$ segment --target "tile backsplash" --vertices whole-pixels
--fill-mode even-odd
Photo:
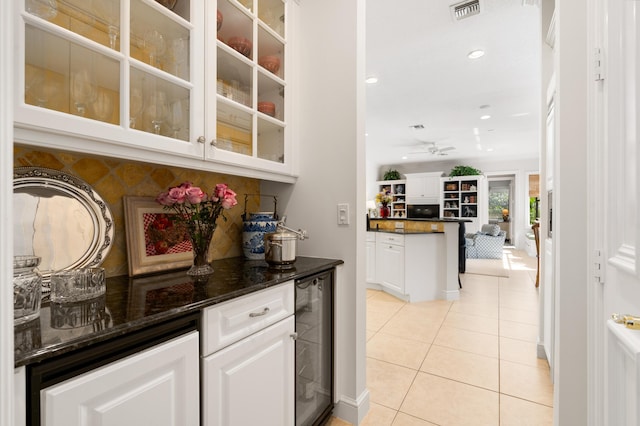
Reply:
[[[242,246],[242,214],[244,210],[245,194],[251,194],[247,200],[247,211],[256,211],[259,206],[260,181],[255,179],[174,167],[168,167],[103,157],[93,157],[59,151],[50,151],[15,145],[14,152],[14,167],[35,166],[59,170],[79,177],[89,184],[105,201],[109,206],[113,216],[115,229],[113,246],[102,264],[109,276],[128,275],[126,236],[124,217],[123,196],[147,196],[155,198],[157,194],[185,181],[189,181],[209,192],[218,183],[226,183],[237,193],[238,205],[224,213],[228,221],[220,219],[214,237],[212,257],[218,259],[243,255]]]

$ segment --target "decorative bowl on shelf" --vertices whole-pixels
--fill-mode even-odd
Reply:
[[[221,29],[223,21],[223,16],[219,9],[218,11],[217,9],[217,31],[219,31]]]
[[[231,37],[227,43],[230,47],[247,57],[250,57],[251,53],[252,46],[252,42],[244,37]]]
[[[177,0],[156,0],[156,2],[169,9],[172,10],[175,6],[177,2]]]
[[[263,102],[258,102],[257,109],[261,112],[272,117],[276,116],[275,115],[275,105],[273,102],[265,101],[261,101]]]
[[[259,57],[258,64],[274,74],[278,73],[280,66],[280,60],[277,56],[269,55]]]

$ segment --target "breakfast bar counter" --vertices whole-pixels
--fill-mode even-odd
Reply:
[[[458,300],[460,284],[458,275],[461,270],[460,258],[464,259],[464,247],[460,241],[460,232],[464,234],[463,227],[468,220],[450,219],[405,219],[390,218],[386,219],[371,219],[369,223],[367,259],[367,281],[370,288],[380,289],[404,300],[415,302],[434,300]]]

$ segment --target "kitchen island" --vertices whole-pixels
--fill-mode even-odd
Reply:
[[[371,219],[367,242],[368,272],[367,280],[369,288],[381,289],[399,298],[412,302],[418,302],[432,300],[459,300],[459,274],[461,266],[459,261],[461,252],[460,237],[461,227],[468,220],[446,219],[391,219]]]
[[[332,259],[298,257],[290,269],[273,269],[265,261],[236,258],[213,261],[214,274],[204,279],[193,279],[183,270],[138,277],[123,276],[108,278],[104,296],[76,303],[43,303],[39,319],[15,327],[16,400],[18,404],[17,425],[39,425],[41,418],[47,418],[47,425],[79,424],[71,417],[86,411],[97,422],[105,413],[112,418],[129,420],[119,424],[156,424],[213,425],[226,423],[215,416],[222,412],[227,419],[240,415],[270,415],[284,425],[293,425],[294,391],[293,380],[295,373],[293,348],[295,299],[294,280],[324,277],[326,286],[333,285],[334,269],[344,262]],[[275,390],[265,410],[234,410],[238,403],[249,403],[250,391],[257,389],[264,395],[263,383],[246,377],[243,367],[275,376],[264,384]],[[234,376],[219,369],[234,362],[234,357],[242,349],[254,354],[236,367],[242,374]],[[233,400],[229,389],[221,388],[226,398],[217,398],[217,378],[224,375],[233,385],[234,395],[241,395],[242,401]],[[199,419],[201,386],[204,405],[216,409]],[[145,417],[150,423],[135,421]]]

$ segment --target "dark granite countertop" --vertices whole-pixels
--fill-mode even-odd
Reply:
[[[440,231],[413,230],[406,230],[401,228],[393,230],[379,229],[372,228],[367,232],[390,233],[394,234],[411,235],[418,234],[422,235],[435,234],[444,234],[444,232]]]
[[[423,218],[425,219],[419,218],[404,218],[406,217],[400,218],[389,217],[387,218],[370,218],[370,221],[405,221],[428,222],[457,222],[455,223],[464,222],[472,222],[472,220],[463,218]]]
[[[304,257],[297,257],[292,269],[286,270],[275,270],[262,260],[247,260],[241,257],[213,261],[214,273],[205,282],[199,282],[186,275],[186,269],[170,271],[166,273],[137,277],[120,276],[107,279],[106,295],[93,299],[76,303],[43,303],[39,318],[15,327],[15,367],[33,363],[139,330],[186,315],[190,315],[206,307],[292,280],[316,273],[341,264],[342,260]]]

